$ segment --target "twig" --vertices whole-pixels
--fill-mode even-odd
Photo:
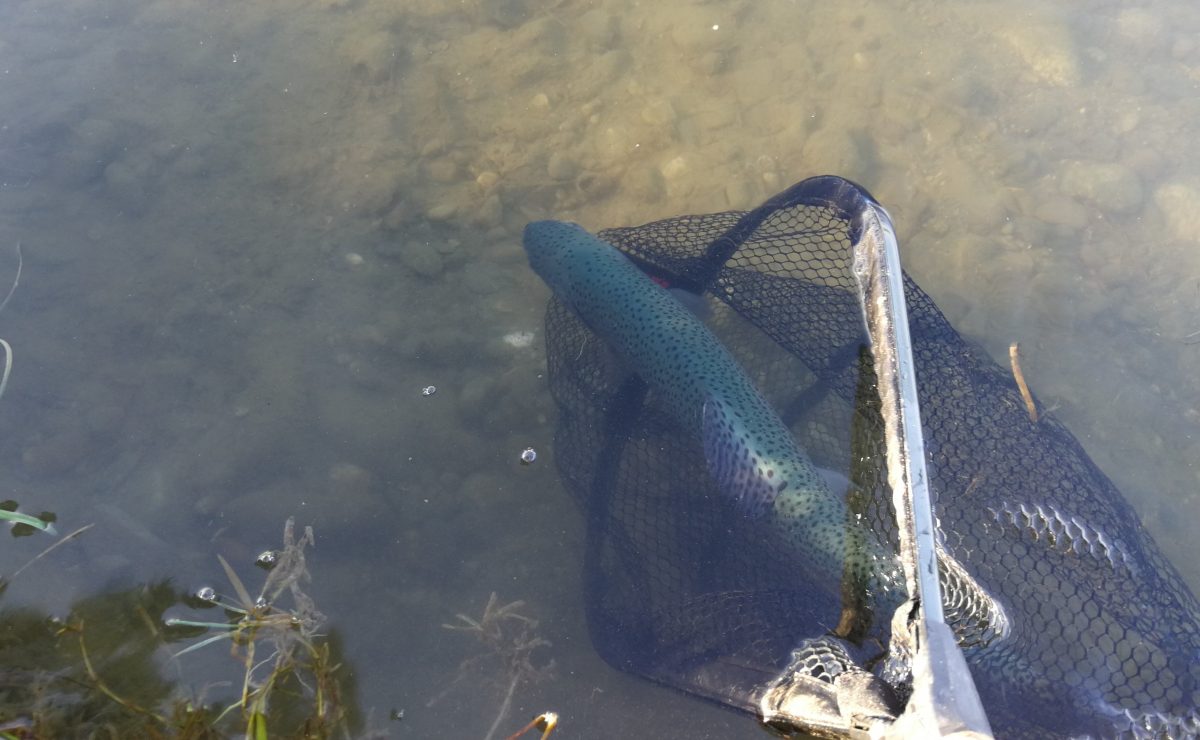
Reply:
[[[515,690],[521,678],[520,673],[515,673],[512,677],[505,698],[495,719],[484,740],[492,740],[496,732],[500,725],[507,716]]]
[[[540,740],[545,740],[557,726],[558,717],[556,713],[552,712],[544,712],[533,719],[524,727],[517,732],[507,738],[507,740],[516,740],[531,730],[535,729],[542,732]]]
[[[0,377],[0,397],[2,397],[6,388],[13,362],[13,354],[12,349],[7,341],[0,339],[0,344],[3,348],[5,356],[5,363],[2,377]],[[0,303],[0,312],[5,307],[13,296],[18,286],[23,266],[23,259],[20,242],[18,242],[15,248],[18,259],[18,268],[12,285],[5,298]]]
[[[13,353],[11,347],[7,341],[0,339],[0,345],[2,345],[5,355],[5,364],[2,377],[0,377],[0,397],[2,397],[7,384],[12,366]]]
[[[1031,423],[1037,423],[1038,419],[1038,414],[1037,409],[1022,372],[1019,361],[1019,344],[1015,342],[1010,345],[1009,352],[1011,366],[1013,375],[1027,410]]]
[[[20,242],[18,242],[15,248],[18,259],[18,268],[12,285],[7,295],[0,304],[0,311],[2,311],[12,297],[18,286],[23,266],[23,259]]]
[[[66,535],[48,547],[16,571],[10,576],[10,580],[14,579],[22,572],[26,569],[58,547],[73,539],[94,526],[94,522],[80,528]]]

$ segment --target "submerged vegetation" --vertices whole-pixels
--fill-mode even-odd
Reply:
[[[218,556],[235,597],[228,599],[209,587],[191,595],[164,581],[80,600],[61,620],[28,608],[0,609],[0,738],[97,737],[245,738],[348,738],[362,729],[347,671],[341,671],[337,638],[319,633],[324,618],[301,587],[309,579],[304,550],[313,543],[311,527],[297,539],[291,519],[285,525],[283,548],[260,561],[274,561],[262,587],[254,597],[228,562]],[[192,697],[187,685],[177,685],[162,675],[170,664],[186,677],[188,654],[226,643],[237,668],[236,697],[209,701]],[[191,610],[220,610],[224,619],[205,621],[166,616],[168,610],[182,607]],[[200,639],[178,649],[179,641]]]
[[[458,684],[473,674],[482,673],[489,676],[498,676],[505,693],[496,717],[484,739],[491,740],[507,718],[516,689],[525,682],[534,682],[550,678],[554,671],[554,660],[539,663],[534,654],[541,648],[548,647],[552,644],[537,634],[538,621],[519,612],[526,604],[520,600],[500,605],[497,594],[492,592],[480,618],[473,618],[461,613],[456,615],[457,623],[443,624],[444,628],[469,634],[476,638],[484,648],[482,652],[464,661],[449,687],[429,702],[431,707]],[[553,713],[546,713],[537,717],[521,731],[509,737],[516,737],[531,729],[539,729],[545,738],[554,728],[557,718]]]

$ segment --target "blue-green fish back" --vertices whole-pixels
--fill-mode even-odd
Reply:
[[[654,282],[618,250],[574,224],[546,220],[527,225],[523,241],[532,267],[561,298],[647,382],[685,429],[695,430],[702,440],[709,469],[719,488],[752,517],[772,512],[786,517],[798,547],[829,575],[840,575],[844,556],[845,507],[840,497],[834,496],[789,431],[723,345],[701,321],[665,289]]]

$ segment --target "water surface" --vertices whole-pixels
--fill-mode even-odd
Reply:
[[[400,737],[484,736],[503,701],[507,678],[478,669],[456,683],[460,663],[480,647],[442,624],[481,613],[490,596],[524,602],[555,662],[556,680],[518,686],[507,731],[544,708],[564,715],[564,737],[760,735],[753,722],[612,671],[591,653],[578,590],[582,524],[553,472],[553,405],[545,387],[541,321],[547,290],[525,265],[519,230],[531,218],[566,218],[596,229],[680,214],[747,208],[810,174],[836,173],[866,185],[893,213],[908,269],[962,331],[1004,362],[1010,342],[1020,341],[1025,378],[1125,493],[1194,589],[1200,588],[1196,538],[1200,300],[1200,9],[1182,1],[1114,2],[582,2],[571,0],[341,0],[229,2],[27,0],[0,6],[0,285],[16,272],[18,242],[25,258],[19,289],[0,321],[17,357],[0,412],[0,492],[33,511],[56,511],[61,531],[97,525],[19,576],[4,601],[59,613],[86,596],[169,577],[181,586],[224,585],[217,553],[243,569],[278,537],[288,515],[316,529],[309,590],[342,642],[368,728]],[[184,685],[239,679],[221,646],[180,659]],[[0,572],[11,573],[50,542],[33,537],[3,541]],[[531,467],[517,461],[527,445],[542,453]]]

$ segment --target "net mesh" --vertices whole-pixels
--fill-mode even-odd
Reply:
[[[1139,523],[1136,514],[1063,426],[1047,413],[1032,423],[1012,375],[955,332],[930,298],[906,277],[905,286],[939,544],[1006,612],[1011,631],[1003,637],[962,624],[972,593],[946,593],[947,620],[957,631],[993,728],[1000,737],[1111,735],[1187,737],[1200,731],[1200,610],[1195,599]],[[682,429],[645,384],[555,298],[547,311],[549,380],[560,411],[555,455],[562,478],[586,516],[585,589],[591,638],[600,654],[615,667],[751,712],[805,641],[837,633],[849,659],[884,678],[900,702],[908,695],[902,655],[888,654],[891,615],[858,611],[855,629],[847,633],[842,584],[818,582],[713,487],[696,430]],[[817,465],[850,479],[850,507],[894,548],[897,538],[872,369],[851,261],[849,213],[810,197],[803,182],[754,211],[682,217],[600,233],[658,281],[708,296],[710,326],[741,363]]]

